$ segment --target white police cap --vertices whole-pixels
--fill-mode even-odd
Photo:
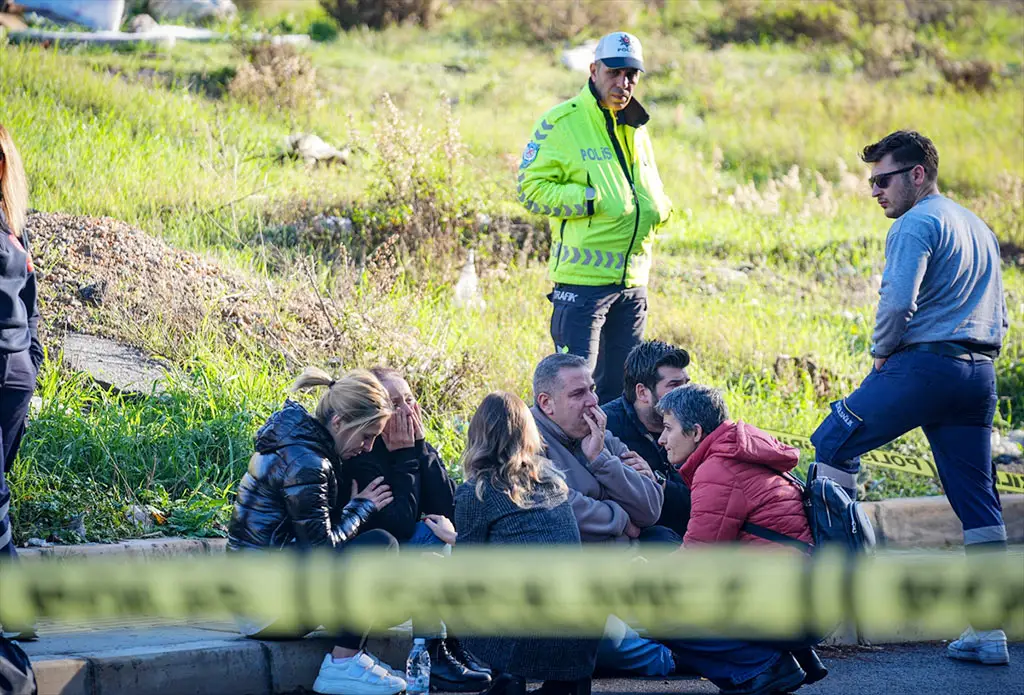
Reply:
[[[614,32],[601,38],[595,50],[595,60],[604,63],[607,67],[615,69],[622,68],[633,68],[644,72],[642,48],[639,39],[634,35],[624,32]]]

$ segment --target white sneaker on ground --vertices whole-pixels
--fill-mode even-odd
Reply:
[[[387,671],[396,678],[404,679],[405,675],[404,671],[400,671],[395,669],[385,662],[384,662],[378,657],[368,652],[362,652],[371,658],[374,662]]]
[[[401,678],[395,676],[369,655],[360,650],[354,657],[336,660],[329,654],[325,655],[317,678],[313,687],[314,692],[324,695],[394,695],[406,689],[406,682]]]
[[[1009,663],[1009,656],[1007,646],[1007,639],[1003,630],[976,631],[969,627],[958,639],[950,643],[947,648],[947,655],[952,658],[992,665],[1004,665]]]

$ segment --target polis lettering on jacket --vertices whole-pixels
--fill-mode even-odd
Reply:
[[[585,149],[581,148],[580,152],[582,161],[598,161],[611,160],[614,156],[610,147],[603,147],[599,150],[595,148],[589,148]]]

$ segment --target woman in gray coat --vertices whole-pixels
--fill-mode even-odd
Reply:
[[[459,549],[471,544],[534,544],[539,545],[580,544],[578,526],[568,499],[568,490],[563,478],[548,460],[540,456],[542,445],[537,428],[525,403],[514,394],[499,392],[488,395],[477,410],[469,426],[468,445],[462,461],[466,481],[456,490],[455,515]],[[496,674],[487,695],[525,695],[527,679],[545,681],[540,691],[544,695],[589,695],[597,644],[597,640],[491,636],[467,639],[467,647],[491,666]]]

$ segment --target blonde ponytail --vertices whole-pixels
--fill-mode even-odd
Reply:
[[[321,398],[316,409],[316,418],[327,427],[336,414],[346,430],[359,429],[390,417],[393,412],[390,398],[386,390],[371,372],[364,370],[354,370],[335,380],[327,372],[314,367],[306,367],[289,389],[294,392],[327,385],[328,390]]]
[[[0,124],[0,209],[3,213],[10,232],[16,236],[20,237],[24,229],[26,219],[28,196],[28,188],[24,170],[20,156],[8,131]]]
[[[325,371],[315,367],[306,367],[300,375],[295,380],[289,388],[291,392],[303,391],[322,386],[331,386],[334,382],[333,378]]]

